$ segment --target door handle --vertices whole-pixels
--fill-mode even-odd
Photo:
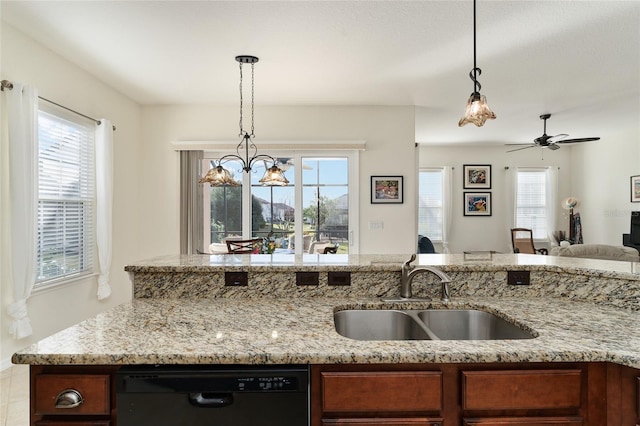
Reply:
[[[227,406],[233,404],[233,395],[229,393],[227,394],[221,394],[202,392],[195,393],[189,393],[189,402],[193,405],[203,407],[209,407],[214,408]]]

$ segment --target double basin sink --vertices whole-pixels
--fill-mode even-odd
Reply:
[[[341,310],[334,313],[335,330],[342,336],[358,340],[490,340],[513,339],[527,339],[536,338],[534,334],[492,313],[473,309],[430,309],[416,310],[412,309],[402,310],[392,309],[388,310]]]

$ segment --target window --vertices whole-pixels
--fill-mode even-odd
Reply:
[[[51,106],[41,105],[38,117],[38,137],[39,141],[38,160],[38,195],[37,264],[36,287],[41,287],[51,284],[54,280],[88,272],[92,272],[94,252],[94,145],[95,123],[71,116]]]
[[[516,194],[515,221],[515,227],[528,228],[533,230],[533,238],[541,240],[548,238],[548,231],[547,227],[548,219],[548,215],[547,196],[548,186],[546,169],[520,169],[517,171]]]
[[[238,187],[205,187],[204,192],[205,219],[204,246],[218,244],[218,250],[224,250],[223,239],[231,237],[245,238],[268,237],[274,241],[276,252],[307,253],[312,249],[314,240],[338,245],[338,253],[354,253],[353,226],[357,217],[357,209],[352,208],[357,192],[353,190],[352,180],[357,180],[357,153],[311,152],[303,154],[291,154],[282,152],[277,155],[279,165],[285,172],[289,185],[281,187],[261,186],[259,180],[264,173],[264,164],[257,162],[251,174],[244,173],[239,162],[229,161],[223,165],[243,184]],[[204,170],[209,169],[221,153],[204,160]]]
[[[430,168],[428,169],[420,169],[419,174],[418,226],[418,234],[426,236],[433,241],[442,241],[443,237],[443,217],[444,213],[443,208],[443,178],[444,170],[441,168]]]

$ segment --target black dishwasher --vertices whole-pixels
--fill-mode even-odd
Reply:
[[[159,366],[125,366],[118,371],[116,379],[117,426],[257,426],[309,426],[309,372],[307,366],[199,366],[163,365]]]

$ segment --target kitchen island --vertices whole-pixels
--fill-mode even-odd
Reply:
[[[452,302],[444,304],[438,300],[438,282],[429,274],[423,274],[413,284],[416,295],[434,300],[414,302],[383,302],[380,298],[399,295],[400,266],[409,256],[280,255],[169,256],[126,266],[132,277],[134,299],[45,339],[15,354],[12,362],[34,365],[32,375],[60,372],[54,368],[104,366],[117,370],[117,366],[142,364],[237,365],[309,364],[317,367],[312,376],[315,424],[340,424],[337,419],[361,418],[348,408],[323,408],[321,400],[328,398],[322,385],[331,374],[359,371],[389,372],[401,368],[405,373],[428,368],[443,376],[442,383],[457,383],[462,370],[476,370],[484,365],[491,371],[516,371],[518,364],[530,372],[534,364],[561,371],[577,371],[581,377],[578,408],[547,412],[535,412],[535,417],[579,416],[581,424],[595,424],[606,417],[606,424],[616,424],[613,411],[602,408],[620,401],[621,384],[637,398],[637,385],[633,381],[640,366],[640,265],[633,263],[527,255],[493,255],[488,259],[470,259],[462,255],[420,255],[416,266],[437,265],[454,279],[451,285]],[[535,334],[534,339],[470,341],[458,340],[367,341],[344,338],[334,330],[333,312],[344,309],[387,309],[391,308],[417,309],[428,308],[447,309],[470,308],[492,312]],[[430,417],[438,419],[472,417],[488,413],[495,417],[522,417],[530,411],[464,411],[464,407],[452,408],[446,403]],[[508,284],[509,271],[528,273],[529,285]],[[590,401],[588,395],[613,388],[619,389],[603,402]],[[454,398],[448,394],[461,392],[457,384],[443,385],[442,401]],[[422,412],[410,410],[402,416],[420,417]],[[335,365],[354,367],[330,372]],[[378,414],[386,419],[394,410]],[[598,406],[597,414],[589,414],[589,409]]]

